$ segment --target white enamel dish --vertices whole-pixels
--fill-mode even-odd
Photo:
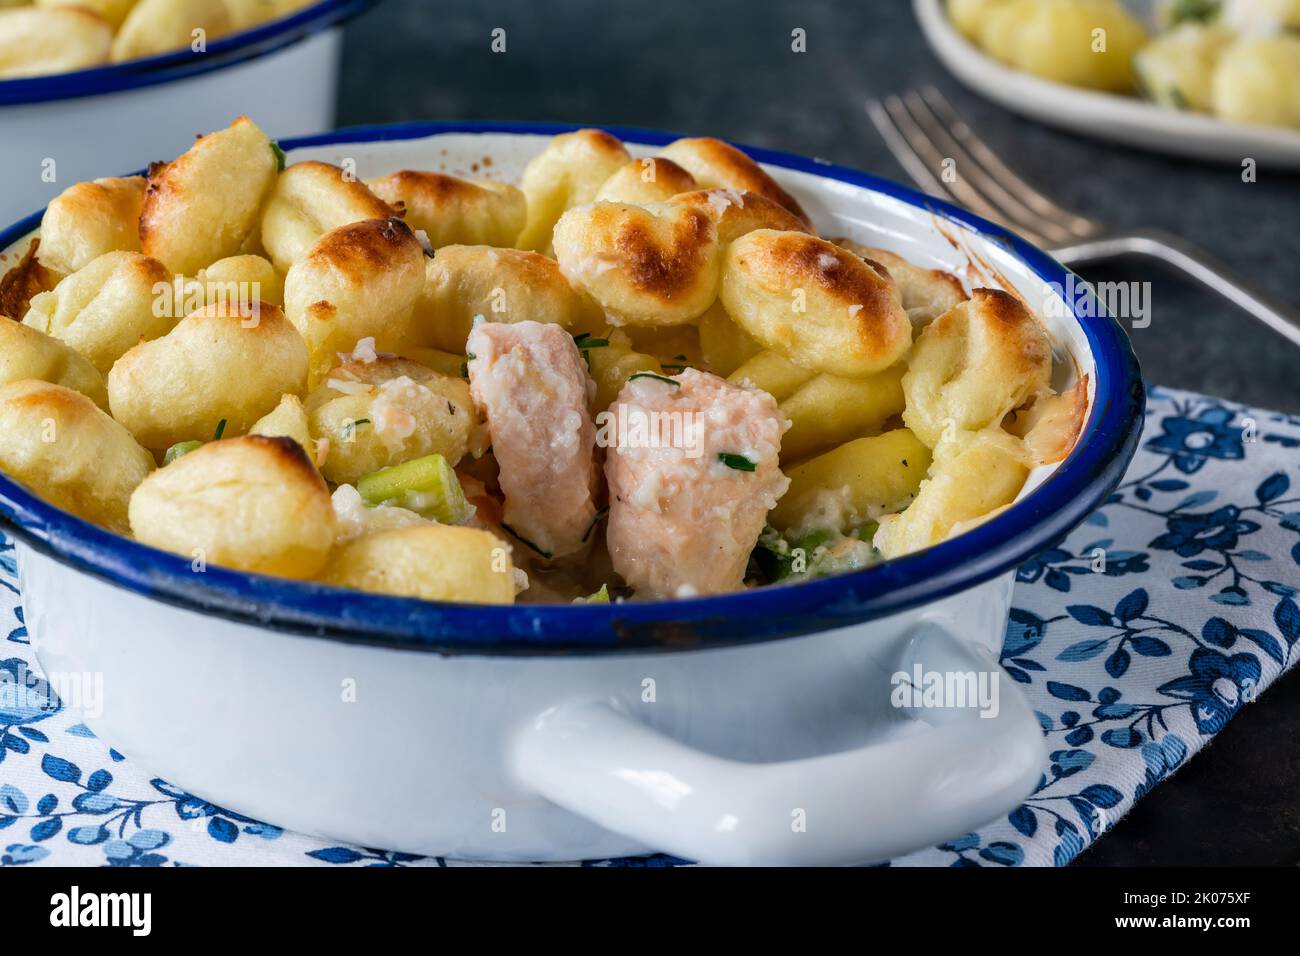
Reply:
[[[1135,447],[1144,401],[1137,366],[1123,332],[1110,318],[1076,317],[1062,297],[1068,274],[1058,263],[997,227],[896,184],[789,154],[750,150],[830,235],[847,235],[956,272],[974,284],[1010,286],[1043,312],[1063,366],[1089,378],[1089,411],[1082,435],[1067,461],[1034,474],[1019,503],[963,536],[916,555],[841,577],[714,598],[607,605],[479,607],[378,596],[212,568],[194,574],[188,561],[109,534],[56,509],[0,474],[0,522],[17,539],[26,622],[47,673],[102,677],[102,701],[84,720],[108,743],[151,772],[229,809],[320,837],[412,852],[488,860],[572,860],[662,851],[712,863],[845,864],[883,859],[963,834],[1011,810],[1034,789],[1047,762],[1038,720],[997,664],[1016,565],[1078,524],[1117,483]],[[411,167],[513,179],[560,126],[419,124],[348,131],[283,143],[291,160],[353,161],[362,177]],[[890,676],[917,663],[927,671],[1001,675],[996,717],[969,708],[904,710],[890,704]],[[34,216],[0,236],[10,266],[40,222]],[[615,129],[636,153],[650,153],[674,136]],[[1082,311],[1105,316],[1094,299]]]
[[[1171,109],[1139,98],[1076,88],[1035,77],[994,60],[964,37],[948,18],[943,0],[913,0],[917,19],[930,46],[941,61],[959,80],[985,97],[1029,118],[1086,136],[1163,153],[1211,161],[1240,164],[1249,157],[1259,163],[1286,169],[1300,169],[1300,130],[1231,122],[1201,113]]]
[[[210,42],[205,52],[183,51],[64,74],[0,81],[0,222],[8,222],[46,204],[70,184],[93,178],[116,175],[184,152],[199,131],[221,128],[256,103],[259,122],[287,137],[333,127],[343,21],[367,9],[375,0],[323,0],[286,18]]]

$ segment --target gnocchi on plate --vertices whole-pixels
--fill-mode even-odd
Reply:
[[[860,569],[947,541],[1015,502],[1032,471],[1068,455],[1088,409],[1088,381],[1056,363],[1045,326],[1013,289],[967,288],[957,276],[899,251],[821,235],[797,199],[743,152],[718,140],[694,137],[637,157],[608,132],[587,129],[554,137],[525,167],[518,183],[464,179],[441,168],[350,170],[314,160],[290,163],[254,122],[242,117],[142,176],[72,185],[47,209],[8,316],[0,316],[0,468],[61,509],[189,560],[198,574],[210,564],[408,598],[486,603],[660,599],[712,594]]]
[[[1231,121],[1300,129],[1300,0],[1157,0],[1153,23],[1140,16],[1153,5],[1126,3],[1122,0],[946,0],[949,17],[960,32],[995,59],[1011,67],[1064,84],[1114,93],[1139,94],[1167,108],[1207,113]]]

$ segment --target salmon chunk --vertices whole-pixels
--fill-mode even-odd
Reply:
[[[731,383],[689,367],[674,378],[641,374],[629,380],[600,425],[610,431],[605,468],[610,497],[607,542],[615,570],[643,597],[683,597],[733,591],[741,588],[748,558],[764,526],[766,517],[790,483],[779,469],[780,437],[789,426],[771,395],[756,388]]]
[[[595,428],[588,409],[588,379],[586,366],[571,336],[559,325],[525,321],[514,323],[482,323],[468,337],[470,389],[473,399],[486,416],[504,500],[503,526],[544,559],[557,558],[584,550],[595,530],[599,471],[595,461]]]

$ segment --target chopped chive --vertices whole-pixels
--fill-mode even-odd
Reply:
[[[867,543],[871,544],[879,527],[879,522],[875,521],[869,521],[855,529],[854,536]]]
[[[594,516],[581,539],[581,542],[585,544],[600,521],[607,516],[609,512],[607,508],[598,511]]]
[[[467,379],[469,378],[468,367],[468,362],[473,360],[477,357],[472,353],[467,353],[465,361],[461,363],[460,370],[461,377]]]
[[[584,603],[593,604],[607,604],[611,603],[607,584],[602,584],[600,589],[586,598]]]
[[[371,420],[367,418],[354,420],[350,425],[344,425],[340,432],[340,436],[345,439],[351,433],[355,433],[355,429],[365,424],[370,424]]]
[[[606,347],[610,344],[608,339],[587,337],[590,333],[585,333],[580,337],[575,339],[575,345],[581,350],[596,348]]]
[[[270,147],[276,159],[278,172],[284,172],[286,165],[286,155],[276,140],[270,141]]]
[[[522,536],[509,525],[504,522],[500,522],[500,526],[522,543],[542,557],[547,560],[553,559],[553,553],[540,548],[527,539]]]
[[[728,452],[719,452],[718,457],[723,464],[732,469],[747,472],[754,472],[756,469],[756,463],[742,455]]]
[[[681,354],[674,356],[675,361],[684,362],[688,361],[687,356],[683,354]]]
[[[171,446],[166,450],[163,463],[164,467],[181,457],[201,447],[204,443],[196,440],[177,443]]]
[[[227,426],[227,419],[221,419],[216,427],[213,438],[214,441],[221,439]]]
[[[661,366],[664,370],[673,372],[673,374],[678,374],[684,371],[689,366],[678,364],[661,364]]]
[[[634,374],[629,377],[627,381],[632,381],[641,378],[650,378],[676,387],[680,387],[680,383],[670,378],[651,372],[642,371]]]

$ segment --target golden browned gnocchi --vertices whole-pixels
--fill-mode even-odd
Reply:
[[[129,499],[131,533],[141,542],[188,557],[197,572],[213,564],[254,572],[297,578],[312,577],[324,566],[335,540],[336,520],[328,488],[300,446],[290,438],[251,435],[211,442],[174,460],[141,482]]]
[[[477,444],[479,433],[478,416],[466,381],[438,373],[409,360],[387,355],[369,355],[338,365],[309,396],[305,404],[311,436],[321,449],[321,470],[332,483],[353,483],[371,472],[418,457],[439,453],[454,466]]]
[[[26,325],[0,317],[0,384],[27,379],[37,379],[63,386],[85,395],[106,411],[108,404],[104,377],[89,361],[64,342]]]
[[[471,181],[439,173],[404,170],[367,182],[374,195],[396,208],[403,208],[405,221],[414,230],[422,230],[434,249],[455,244],[513,247],[525,224],[526,204],[523,192],[513,185],[487,180]]]
[[[52,503],[84,519],[124,534],[128,530],[127,511],[130,494],[155,466],[152,458],[129,433],[84,394],[59,385],[29,378],[0,386],[0,467]]]
[[[999,423],[1010,412],[1040,394],[1048,392],[1052,367],[1051,347],[1043,328],[1016,297],[1000,290],[976,289],[968,301],[961,303],[931,323],[919,337],[902,381],[906,402],[902,419],[931,448],[961,432],[978,431]]]
[[[342,226],[366,220],[391,218],[399,212],[377,196],[349,170],[315,161],[292,164],[279,175],[261,213],[260,242],[278,270],[283,273],[305,256],[324,234]]]
[[[767,173],[745,153],[729,144],[715,138],[684,138],[671,143],[662,151],[662,155],[689,171],[702,189],[710,190],[720,188],[757,194],[785,208],[801,222],[805,230],[811,229],[811,223],[800,204]]]
[[[720,297],[727,312],[751,337],[804,368],[849,377],[861,377],[886,368],[900,359],[911,343],[912,329],[894,282],[861,258],[825,240],[799,233],[762,229],[743,235],[728,248],[723,264]]]
[[[160,262],[140,253],[110,252],[95,259],[78,271],[60,281],[53,290],[34,296],[23,323],[62,340],[82,354],[102,373],[107,373],[117,359],[140,340],[157,338],[172,329],[173,319],[169,306],[170,274]]]
[[[453,245],[442,248],[426,264],[424,285],[416,306],[412,336],[436,348],[462,356],[474,319],[480,316],[486,321],[509,322],[530,320],[573,328],[584,325],[593,310],[569,284],[554,260],[535,252],[482,246]]]
[[[327,232],[286,275],[284,289],[285,313],[306,342],[310,357],[309,383],[313,388],[337,362],[338,354],[350,352],[359,340],[371,337],[381,349],[391,349],[408,340],[416,302],[424,288],[425,262],[424,250],[409,228],[398,218],[359,221]]]
[[[142,177],[100,179],[71,186],[52,201],[42,217],[38,258],[45,267],[66,275],[79,270],[101,255],[115,251],[140,251],[139,224],[147,181]]]
[[[532,159],[524,169],[520,186],[527,200],[527,222],[517,244],[521,249],[545,251],[549,248],[553,229],[562,214],[571,207],[592,202],[601,186],[632,158],[618,138],[602,130],[583,129],[555,136],[542,153]]]
[[[306,386],[308,358],[305,343],[277,306],[254,302],[250,307],[211,305],[183,319],[166,335],[128,350],[114,365],[107,378],[110,407],[115,418],[128,428],[145,447],[161,451],[179,442],[208,439],[218,432],[241,435],[277,404],[284,393],[302,394]]]
[[[68,72],[84,69],[107,62],[113,34],[110,25],[94,12],[83,8],[62,6],[47,8],[21,8],[0,10],[0,79],[6,79]]]
[[[645,157],[630,161],[615,171],[601,186],[594,197],[594,202],[614,202],[641,205],[664,201],[695,188],[695,180],[688,172],[671,160],[660,157]]]
[[[353,539],[340,547],[321,576],[325,582],[365,591],[434,600],[448,600],[490,604],[512,604],[515,598],[515,577],[509,547],[494,534],[473,528],[436,525],[376,532]]]
[[[770,229],[779,231],[812,232],[811,228],[802,220],[784,207],[763,195],[732,189],[710,189],[685,192],[671,198],[671,203],[696,207],[706,212],[717,224],[719,244],[726,246],[741,236],[758,229]]]
[[[139,225],[141,249],[177,274],[190,275],[218,260],[239,253],[254,231],[264,197],[276,179],[278,161],[267,136],[246,117],[240,117],[229,128],[199,138],[191,149],[171,163],[151,168]]]
[[[1056,394],[1048,333],[1018,297],[992,289],[967,290],[957,277],[852,239],[821,240],[794,198],[744,153],[714,139],[677,140],[658,156],[634,159],[614,136],[590,129],[555,137],[527,167],[520,187],[429,172],[364,170],[307,161],[280,171],[278,150],[243,118],[142,179],[101,180],[68,188],[46,212],[39,240],[0,286],[3,311],[24,313],[22,324],[0,318],[0,467],[73,512],[206,567],[208,563],[418,599],[481,602],[604,600],[611,595],[679,596],[716,591],[716,567],[750,586],[853,570],[937,544],[995,515],[1019,496],[1031,470],[1067,456],[1088,412],[1089,378],[1078,375]],[[535,531],[575,488],[584,507],[564,528],[566,551]],[[703,551],[670,546],[720,522],[727,530]],[[645,555],[673,555],[651,586],[636,568]],[[232,21],[246,23],[262,0],[222,0]],[[644,417],[667,419],[668,435],[637,432]]]
[[[564,275],[573,286],[591,297],[618,324],[654,326],[683,324],[697,318],[711,306],[717,296],[719,249],[716,226],[710,216],[691,206],[657,203],[647,206],[602,202],[567,210],[556,225],[554,235],[555,256]]]
[[[916,328],[924,327],[932,320],[967,298],[962,282],[954,275],[939,269],[926,269],[915,265],[896,253],[876,247],[870,247],[844,239],[835,239],[835,243],[865,259],[875,268],[882,266],[898,287],[903,307]]]

